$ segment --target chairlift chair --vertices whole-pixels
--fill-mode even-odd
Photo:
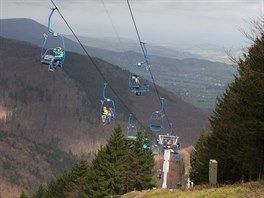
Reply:
[[[153,144],[151,147],[153,155],[160,155],[160,146],[156,144]]]
[[[132,65],[132,68],[131,68],[128,80],[128,84],[130,92],[136,93],[138,95],[145,92],[148,92],[150,89],[151,76],[150,74],[148,60],[148,53],[147,48],[145,43],[141,43],[142,46],[144,50],[144,58],[145,60]]]
[[[41,63],[44,64],[54,67],[54,66],[58,67],[62,67],[64,63],[66,52],[65,47],[64,38],[62,35],[51,30],[50,26],[51,22],[51,18],[56,8],[51,8],[52,10],[48,18],[48,32],[50,33],[46,34],[44,32],[44,39],[45,39],[41,49]],[[59,47],[63,50],[61,50],[63,53],[63,57],[56,61],[56,65],[53,65],[56,58],[54,53],[53,50],[53,49],[57,47]]]
[[[50,65],[53,61],[55,59],[55,55],[53,51],[53,49],[58,45],[51,47],[53,46],[48,46],[48,40],[51,40],[51,37],[56,38],[58,38],[60,40],[62,51],[64,54],[64,55],[59,61],[58,65],[55,66],[60,67],[62,67],[64,63],[65,57],[65,52],[64,37],[61,35],[57,33],[50,33],[46,36],[44,36],[45,38],[45,40],[42,47],[41,54],[41,63],[43,64]]]
[[[172,150],[174,156],[178,155],[180,153],[181,145],[179,141],[179,137],[177,136],[172,135],[173,133],[173,128],[171,122],[170,124],[170,132],[168,134],[164,135],[160,134],[159,137],[158,141],[159,145],[162,145],[163,149],[171,149],[171,152]],[[170,145],[167,143],[171,142],[171,144]]]
[[[148,126],[150,130],[154,132],[158,132],[162,131],[163,127],[163,114],[164,104],[164,100],[165,99],[161,98],[161,104],[162,102],[161,106],[162,106],[160,110],[158,111],[153,112],[150,117],[149,119]]]
[[[103,100],[101,101],[100,112],[100,118],[102,118],[102,116],[106,116],[106,122],[109,123],[115,119],[116,112],[115,105],[114,101],[111,99],[106,97],[106,89],[107,83],[104,83],[103,91],[102,96],[103,94]],[[104,106],[109,112],[110,108],[112,110],[112,114],[104,115],[103,112]]]
[[[126,139],[132,141],[136,141],[138,137],[138,131],[136,126],[132,124],[131,117],[132,119],[132,114],[130,114],[128,121],[127,131],[126,135]]]

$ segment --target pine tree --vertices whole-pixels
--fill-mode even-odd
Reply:
[[[122,130],[120,126],[118,126],[115,130],[114,134],[111,137],[106,147],[107,151],[107,152],[111,157],[109,161],[112,166],[109,167],[113,168],[113,170],[109,172],[112,173],[110,183],[111,195],[121,195],[124,189],[124,182],[123,184],[124,178],[124,166],[126,154],[126,141],[123,135]]]
[[[139,169],[137,161],[138,157],[137,153],[136,153],[134,148],[135,146],[135,141],[127,140],[126,146],[127,144],[126,153],[126,160],[124,164],[125,171],[124,186],[125,184],[124,193],[127,193],[133,190],[135,190],[136,186],[135,187],[136,181],[136,177],[138,172],[139,172],[138,168]]]
[[[122,129],[119,125],[114,131],[107,143],[106,146],[101,148],[92,163],[87,180],[87,184],[85,187],[85,193],[81,195],[84,197],[98,197],[98,198],[115,195],[119,195],[123,193],[124,189],[124,165],[126,154],[126,141],[122,133]]]
[[[140,159],[139,163],[141,166],[141,174],[142,174],[141,178],[142,184],[141,183],[142,189],[143,190],[152,188],[156,185],[154,185],[153,177],[154,171],[153,173],[154,163],[154,158],[152,152],[152,151],[150,148],[146,150],[142,149],[142,146],[143,143],[144,144],[148,145],[149,148],[150,146],[150,142],[146,134],[142,133],[142,140],[142,144],[140,140],[138,141],[141,145],[139,145],[137,146],[141,146],[141,149],[139,153],[141,161]],[[141,136],[140,132],[139,134],[139,138]]]
[[[208,181],[208,167],[209,163],[208,148],[207,142],[208,138],[208,135],[205,130],[202,130],[201,134],[195,146],[195,150],[191,153],[190,161],[191,165],[190,176],[191,181],[192,181],[196,184],[207,183]]]
[[[84,158],[83,155],[76,163],[70,172],[66,171],[64,171],[63,175],[60,176],[55,179],[52,179],[49,183],[46,190],[45,190],[41,184],[37,191],[32,197],[35,198],[49,197],[50,198],[55,197],[59,198],[60,197],[72,197],[72,195],[78,195],[82,190],[86,180],[87,171],[89,167],[87,162]]]
[[[81,157],[74,166],[69,174],[66,171],[63,176],[63,180],[65,181],[65,185],[63,190],[65,193],[70,192],[70,193],[77,192],[81,192],[83,188],[86,181],[87,172],[88,172],[89,165],[84,156],[81,156]]]
[[[208,159],[216,159],[218,162],[218,180],[221,184],[227,181],[233,182],[241,180],[248,180],[262,178],[264,170],[264,98],[264,28],[263,24],[264,18],[262,18],[259,23],[255,23],[256,31],[251,31],[257,33],[254,38],[252,46],[248,48],[248,53],[244,54],[244,57],[239,59],[238,64],[238,74],[233,82],[228,87],[226,91],[222,97],[218,98],[214,115],[209,119],[212,127],[212,132],[208,138],[207,142],[208,152]],[[203,169],[197,164],[193,167],[197,174],[203,174]],[[195,159],[198,161],[203,161],[200,159]]]
[[[28,195],[27,197],[23,191],[22,192],[20,196],[20,198],[28,198]]]
[[[153,175],[152,168],[153,170],[154,162],[151,149],[146,151],[142,149],[142,145],[147,142],[140,131],[138,140],[130,144],[128,144],[122,133],[121,127],[117,126],[105,146],[100,148],[97,154],[90,165],[82,156],[70,171],[64,171],[64,174],[50,181],[46,189],[40,186],[38,190],[33,196],[33,198],[42,197],[56,198],[65,197],[99,198],[120,195],[127,191],[133,190],[134,189],[141,190],[150,188],[154,186],[152,181]]]
[[[218,102],[223,104],[211,121],[213,128],[213,132],[209,142],[212,156],[219,160],[219,166],[222,167],[219,171],[219,178],[221,182],[228,181],[249,180],[258,177],[258,173],[253,170],[260,170],[263,165],[263,151],[263,144],[264,128],[263,124],[264,120],[264,42],[263,34],[256,38],[254,44],[248,49],[248,54],[244,54],[244,59],[240,59],[238,63],[239,67],[239,76],[236,77],[234,82],[228,86],[229,88],[223,98]]]
[[[31,197],[36,198],[43,198],[45,193],[45,190],[42,184],[41,184],[38,189],[36,193],[33,193],[35,194]]]
[[[128,153],[126,164],[126,175],[125,182],[124,182],[126,186],[125,188],[126,192],[136,189],[136,190],[140,190],[152,188],[154,185],[152,180],[153,178],[153,173],[154,161],[153,157],[152,152],[151,150],[143,150],[142,146],[145,143],[149,144],[148,139],[146,142],[146,138],[140,130],[138,133],[138,140],[128,144],[128,150],[127,155]]]
[[[55,198],[64,198],[63,189],[63,185],[64,185],[60,177],[56,180],[52,179],[49,184],[48,183],[47,189],[44,195],[44,197]]]

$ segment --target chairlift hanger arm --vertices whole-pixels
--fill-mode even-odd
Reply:
[[[128,122],[128,126],[131,127],[132,125],[131,124],[131,120],[132,114],[130,114],[129,117]]]
[[[171,124],[170,122],[170,130],[168,134],[171,136],[173,132],[172,122]]]
[[[147,63],[147,66],[149,66],[148,57],[148,51],[146,45],[146,43],[142,42],[140,42],[140,46],[141,45],[143,50],[144,58],[145,59],[143,63]]]
[[[106,86],[109,84],[105,83],[104,82],[103,95],[103,99],[107,101],[110,99],[106,97]]]
[[[51,27],[51,18],[55,10],[57,10],[57,7],[53,8],[52,6],[51,11],[51,12],[48,18],[48,32],[53,33],[55,33],[51,30],[50,25]]]
[[[161,108],[159,112],[162,113],[164,109],[164,98],[160,98],[161,100]]]

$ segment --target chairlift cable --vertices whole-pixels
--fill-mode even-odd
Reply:
[[[127,0],[127,2],[129,9],[132,19],[137,35],[139,42],[140,45],[143,53],[144,57],[146,56],[145,51],[142,44],[143,43],[140,37],[138,29],[136,23],[132,10],[131,6],[130,5],[129,0]],[[154,77],[151,71],[150,67],[148,68],[150,73],[150,74],[153,81],[154,87],[160,102],[161,105],[162,103],[161,97],[160,95],[157,88]],[[170,123],[169,119],[165,110],[165,108],[163,109],[165,117],[169,125],[170,125]],[[149,64],[148,65],[149,67]]]
[[[130,5],[129,0],[127,0],[127,2],[129,9],[132,19],[134,25],[137,35],[138,39],[140,43],[141,48],[145,58],[146,55],[145,54],[144,48],[143,48],[141,39],[139,33],[135,20],[132,10]]]
[[[102,3],[105,10],[107,14],[111,24],[116,35],[118,39],[120,45],[122,49],[124,55],[125,55],[127,60],[130,66],[132,64],[127,54],[121,39],[119,34],[118,33],[118,32],[114,24],[111,16],[104,2],[104,0],[101,0]]]
[[[115,90],[113,88],[108,82],[106,78],[95,62],[91,56],[85,48],[81,41],[80,41],[78,37],[73,30],[65,18],[62,14],[59,9],[56,5],[53,0],[50,0],[61,17],[76,39],[81,47],[84,51],[85,53],[89,58],[94,66],[101,76],[105,82],[106,84],[107,82],[110,89],[111,89],[116,96],[124,106],[130,114],[132,114],[140,125],[143,130],[144,130],[145,126],[142,124],[125,103],[119,96]],[[152,133],[148,133],[152,136],[155,137]]]

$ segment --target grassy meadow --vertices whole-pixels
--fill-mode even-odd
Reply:
[[[175,192],[171,192],[170,190],[159,189],[139,192],[134,191],[122,196],[122,198],[264,198],[264,181],[260,182],[253,182],[249,183],[241,184],[228,185],[214,188],[210,188],[206,186],[197,186],[192,189],[188,190],[179,190]]]

